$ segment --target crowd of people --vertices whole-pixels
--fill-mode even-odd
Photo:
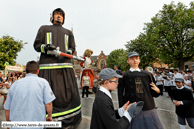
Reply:
[[[153,73],[152,73],[156,81],[156,85],[160,88],[161,92],[161,95],[163,95],[163,88],[166,93],[167,91],[169,95],[170,93],[170,91],[172,87],[176,87],[175,80],[175,78],[180,77],[184,80],[183,85],[184,83],[184,87],[190,89],[193,93],[194,83],[193,85],[193,80],[194,72],[192,68],[188,69],[190,70],[182,71],[178,72],[178,69],[175,69],[171,71],[170,70],[166,70],[160,71],[157,69],[155,69]]]
[[[25,73],[17,72],[10,72],[6,75],[3,75],[1,71],[0,74],[0,90],[1,88],[8,89],[9,89],[14,82],[23,78],[24,76],[25,78]],[[3,104],[3,106],[7,98],[7,93],[1,94],[0,92],[0,97],[4,97]]]

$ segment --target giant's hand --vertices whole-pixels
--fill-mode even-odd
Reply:
[[[158,93],[160,93],[160,91],[158,87],[152,82],[150,85],[152,86],[151,89],[152,89]]]
[[[72,55],[72,50],[68,50],[67,53],[68,54]]]
[[[46,50],[56,50],[56,47],[55,46],[51,44],[47,44],[44,48]]]
[[[139,101],[138,103],[134,103],[129,105],[128,111],[129,115],[133,118],[142,111],[142,110],[144,103],[143,101]]]
[[[48,54],[49,54],[57,56],[67,57],[71,59],[75,59],[79,61],[83,61],[86,60],[81,57],[76,56],[64,53],[60,51],[56,50],[50,51],[52,50],[48,50],[47,53]]]

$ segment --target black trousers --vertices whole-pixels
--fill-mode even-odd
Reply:
[[[84,97],[85,91],[86,89],[86,97],[88,97],[88,92],[89,86],[83,86],[82,99]]]
[[[80,98],[77,83],[74,72],[73,68],[59,68],[57,69],[40,69],[39,74],[39,76],[46,79],[49,83],[54,94],[55,94],[56,98],[53,102],[52,100],[53,107],[53,109],[52,113],[60,113],[62,112],[71,110],[76,108],[80,106]],[[71,117],[67,119],[59,120],[62,121],[62,128],[66,128],[70,126],[76,128],[77,125],[81,122],[82,118],[81,111],[80,113]],[[60,115],[52,118],[55,119],[60,117],[64,115]],[[68,115],[72,114],[71,112],[67,114],[65,115]],[[81,107],[78,109],[81,110]]]
[[[160,94],[163,95],[163,85],[157,85],[157,86],[160,90]]]
[[[169,86],[168,93],[169,96],[171,96],[171,90],[173,87],[177,87],[175,86]]]
[[[164,92],[167,92],[167,88],[168,87],[164,86]]]

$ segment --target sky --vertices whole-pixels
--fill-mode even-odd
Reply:
[[[25,44],[23,49],[19,52],[17,57],[16,62],[24,66],[28,61],[33,60],[37,61],[37,59],[40,54],[34,50],[33,44],[39,28],[43,25],[53,25],[50,21],[50,15],[54,9],[58,8],[62,8],[65,12],[65,22],[63,27],[69,29],[73,28],[73,31],[76,44],[76,48],[78,56],[82,56],[86,49],[93,49],[93,55],[99,55],[103,51],[105,55],[109,55],[112,50],[124,48],[125,50],[125,44],[129,41],[134,39],[143,31],[144,23],[151,22],[151,18],[155,16],[162,8],[164,4],[170,4],[172,0],[96,0],[98,1],[90,0],[5,0],[1,1],[0,14],[0,37],[7,35],[14,37],[15,40],[23,40],[23,43],[27,42],[29,44]],[[191,0],[174,0],[175,3],[181,2],[189,7]]]

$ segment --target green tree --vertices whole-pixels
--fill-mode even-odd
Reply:
[[[119,59],[121,56],[125,51],[122,49],[117,49],[113,51],[108,55],[108,57],[107,61],[108,67],[112,68],[115,66],[113,65],[118,65],[120,69],[119,63]]]
[[[11,65],[15,65],[16,61],[15,60],[18,55],[17,53],[20,52],[23,47],[23,43],[22,43],[23,41],[22,40],[16,41],[15,41],[13,37],[7,36],[2,36],[4,37],[0,38],[0,69],[4,70],[3,69],[6,67],[4,65],[6,61],[7,62]]]
[[[157,58],[158,54],[157,53],[157,49],[158,49],[155,44],[151,39],[153,37],[149,37],[147,34],[141,33],[136,39],[132,40],[131,40],[125,45],[127,49],[128,54],[130,52],[136,51],[135,52],[139,53],[140,57],[141,60],[140,65],[144,70],[146,66],[150,66],[151,65],[155,62],[158,61]]]
[[[194,55],[194,32],[193,34],[194,28],[194,2],[190,2],[190,7],[185,6],[184,4],[180,2],[176,5],[172,1],[171,4],[167,5],[167,4],[164,5],[162,10],[158,13],[151,19],[151,23],[145,23],[146,27],[144,29],[147,36],[151,37],[151,42],[149,43],[153,43],[156,45],[157,51],[157,55],[161,60],[164,63],[170,64],[171,63],[176,67],[178,66],[180,70],[184,70],[184,62],[191,60]]]
[[[118,65],[120,69],[124,72],[128,70],[129,70],[130,67],[128,63],[127,64],[127,60],[128,52],[126,51],[124,51],[120,56],[118,60]]]

